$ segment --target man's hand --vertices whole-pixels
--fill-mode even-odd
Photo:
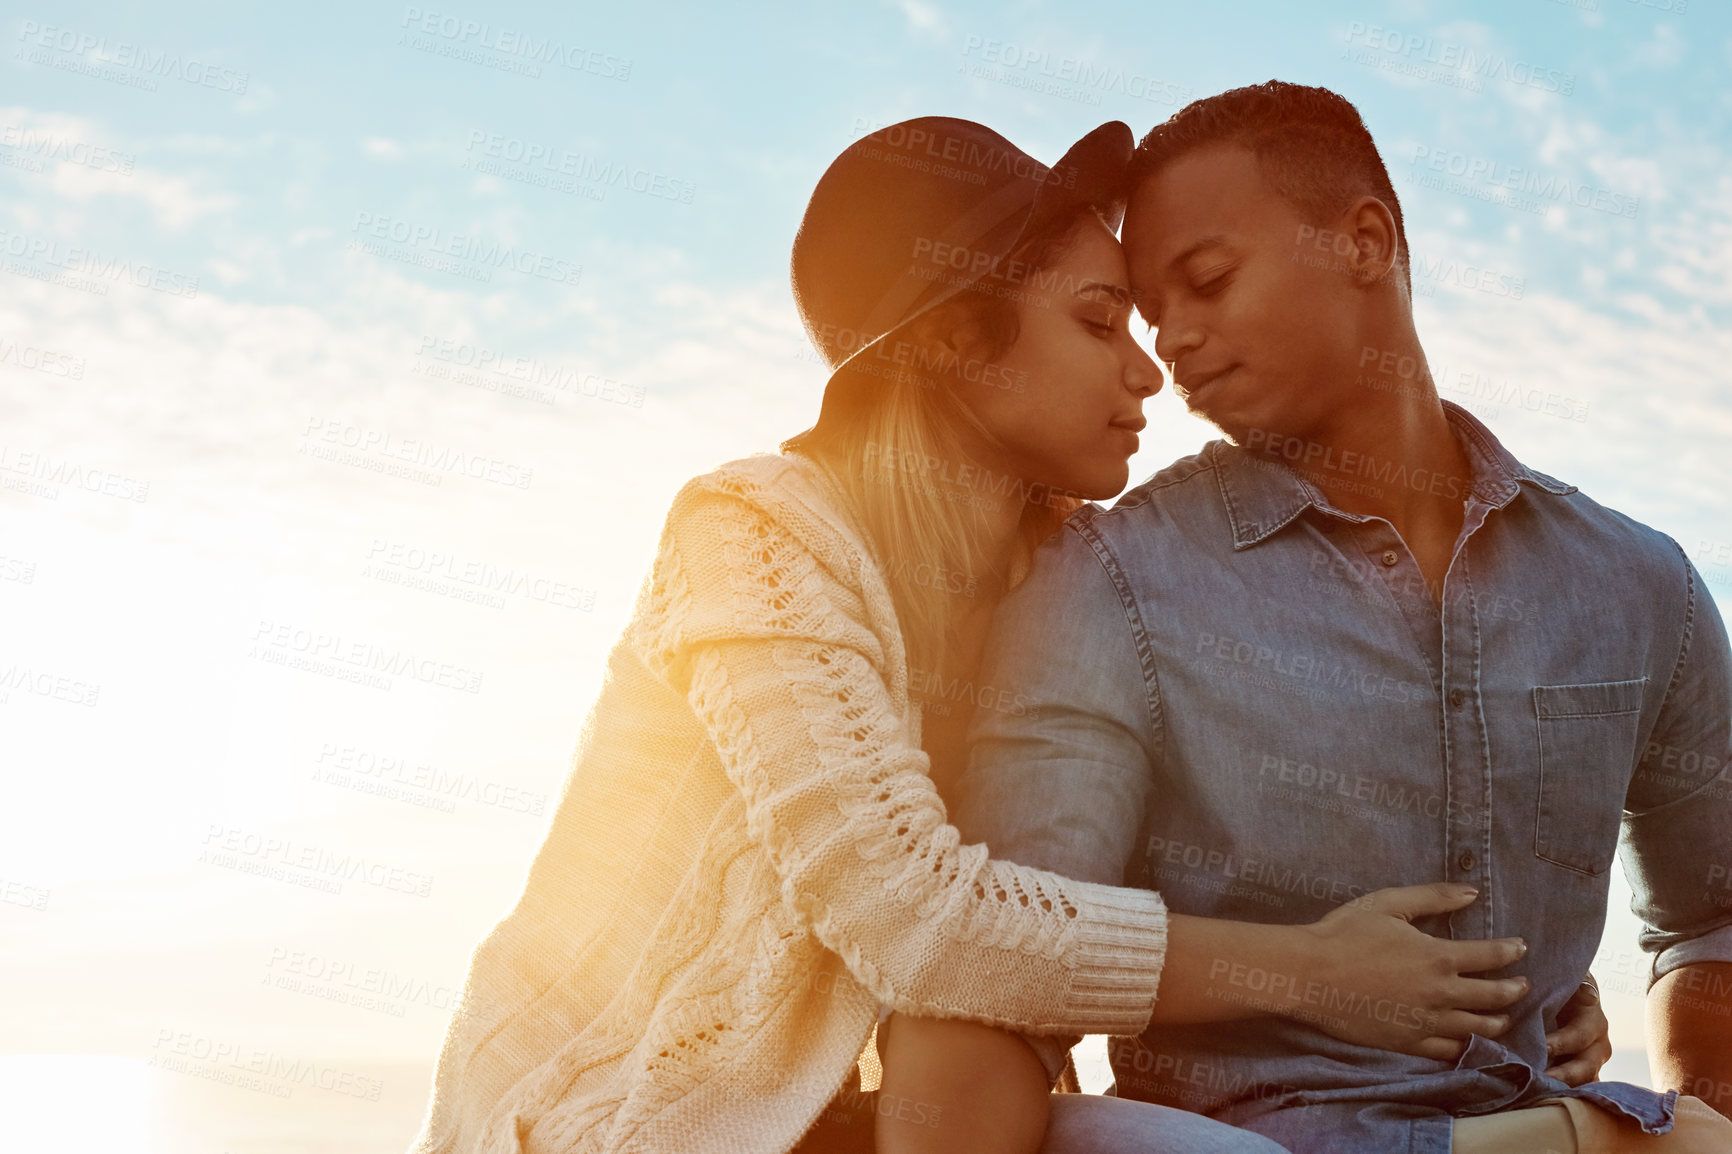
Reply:
[[[1580,987],[1560,1009],[1558,1015],[1558,1029],[1546,1035],[1548,1059],[1561,1058],[1566,1059],[1546,1070],[1547,1075],[1574,1087],[1597,1079],[1600,1069],[1613,1053],[1609,1035],[1609,1022],[1600,1004],[1599,990],[1589,974]]]

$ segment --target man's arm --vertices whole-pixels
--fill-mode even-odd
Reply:
[[[1088,541],[1067,524],[1038,550],[1030,576],[998,606],[977,683],[995,689],[989,703],[977,705],[969,734],[970,753],[953,819],[967,842],[984,841],[994,855],[1021,863],[1046,862],[1045,868],[1076,879],[1121,885],[1147,803],[1155,739],[1150,693],[1123,601]],[[1054,1080],[1079,1035],[1027,1039]]]
[[[1699,962],[1679,967],[1655,982],[1648,994],[1648,1020],[1650,1061],[1657,1084],[1700,1098],[1726,1116],[1732,1117],[1732,962]]]
[[[1732,655],[1722,618],[1693,567],[1684,562],[1690,592],[1686,639],[1657,721],[1631,785],[1623,831],[1624,866],[1633,889],[1632,909],[1645,924],[1640,943],[1654,955],[1648,1007],[1650,1061],[1658,1085],[1701,1097],[1723,1112],[1732,1112],[1732,924],[1732,666]]]

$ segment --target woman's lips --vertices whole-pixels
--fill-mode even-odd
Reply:
[[[1139,418],[1133,421],[1117,422],[1110,422],[1108,427],[1128,443],[1130,454],[1134,454],[1140,446],[1139,431],[1146,426],[1146,419]]]

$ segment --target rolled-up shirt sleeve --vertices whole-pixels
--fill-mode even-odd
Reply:
[[[993,686],[992,705],[978,704],[971,724],[969,764],[960,784],[956,821],[967,841],[984,841],[994,857],[1100,884],[1121,885],[1141,826],[1157,744],[1158,698],[1126,603],[1092,547],[1072,523],[1038,550],[1030,577],[999,606],[981,667],[981,683]],[[1079,1035],[1028,1038],[1055,1081]]]
[[[1622,860],[1633,891],[1632,910],[1644,923],[1639,942],[1653,957],[1650,983],[1681,966],[1702,962],[1732,962],[1732,654],[1723,620],[1695,569],[1685,562],[1685,580],[1689,583],[1682,650],[1632,785],[1622,827]]]

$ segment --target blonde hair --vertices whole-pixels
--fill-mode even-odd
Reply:
[[[784,450],[800,452],[822,466],[847,499],[864,530],[892,595],[912,669],[948,674],[957,662],[960,620],[971,599],[999,597],[1024,576],[1031,551],[1083,502],[1080,498],[990,470],[967,451],[971,438],[998,441],[940,378],[895,372],[871,383],[872,400],[828,427],[812,430],[785,443]],[[994,501],[1020,504],[1017,534],[1009,543],[995,538]]]

